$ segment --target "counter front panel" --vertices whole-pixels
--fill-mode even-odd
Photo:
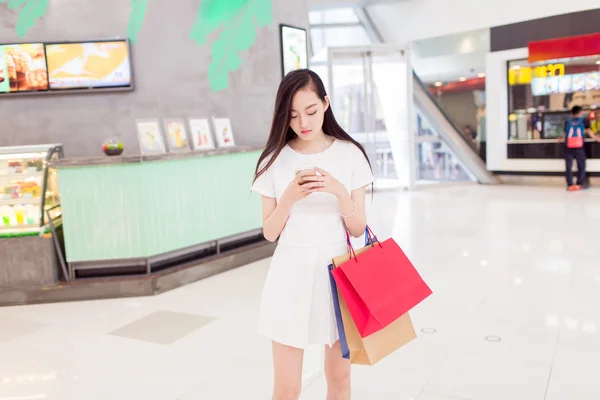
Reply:
[[[512,159],[562,159],[564,155],[565,144],[557,142],[556,140],[514,140],[508,142],[507,154],[507,158]],[[584,147],[587,158],[592,159],[600,159],[600,143],[591,139],[587,139]]]
[[[260,152],[252,151],[203,157],[147,162],[58,168],[62,202],[64,213],[63,218],[67,261],[76,262],[149,257],[257,229],[262,225],[260,197],[250,192],[253,174]]]

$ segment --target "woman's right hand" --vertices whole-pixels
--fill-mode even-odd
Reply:
[[[302,186],[300,183],[300,176],[296,175],[294,179],[290,183],[287,187],[280,199],[280,203],[286,206],[291,208],[295,203],[305,198],[311,194],[310,188],[306,186]]]

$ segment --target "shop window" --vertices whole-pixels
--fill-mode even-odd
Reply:
[[[600,106],[600,57],[580,57],[576,58],[530,64],[525,60],[515,60],[508,63],[507,85],[509,92],[509,139],[516,140],[548,139],[553,140],[563,135],[565,123],[570,116],[570,109],[576,105],[583,107],[585,115],[593,120],[593,111]],[[593,125],[592,130],[597,131],[597,125]]]

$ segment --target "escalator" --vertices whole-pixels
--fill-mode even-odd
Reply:
[[[460,129],[453,123],[445,112],[441,109],[425,86],[413,71],[413,81],[414,103],[418,113],[422,115],[447,146],[459,160],[465,170],[469,171],[480,184],[495,184],[500,181],[490,172],[486,168],[485,162],[481,158],[477,151],[460,132]]]

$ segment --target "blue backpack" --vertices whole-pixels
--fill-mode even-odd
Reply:
[[[585,130],[584,123],[584,117],[578,118],[572,118],[568,121],[567,125],[566,134],[567,138],[566,143],[568,148],[582,148],[584,145],[584,134]]]

